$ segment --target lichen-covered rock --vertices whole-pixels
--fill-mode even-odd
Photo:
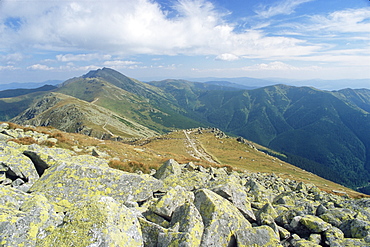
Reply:
[[[190,191],[197,190],[203,188],[207,188],[211,177],[208,173],[205,173],[196,171],[190,172],[192,171],[185,171],[178,175],[172,174],[163,179],[163,184],[165,189],[168,190],[174,187],[179,186],[183,187],[187,190]]]
[[[252,246],[271,247],[276,247],[283,246],[279,243],[280,241],[279,240],[276,236],[274,231],[271,227],[267,226],[262,226],[258,227],[253,227],[242,229],[237,230],[235,235],[236,237],[236,242],[237,244],[233,246],[244,247]]]
[[[348,238],[364,238],[370,235],[370,222],[365,221],[357,219],[350,219],[352,220],[347,220],[342,223],[339,227],[343,232],[345,237]]]
[[[353,219],[355,214],[352,210],[345,208],[334,208],[332,209],[326,210],[325,213],[324,213],[319,216],[320,218],[334,226],[339,227],[343,221]]]
[[[200,245],[203,233],[204,227],[202,218],[199,212],[193,203],[188,202],[179,207],[174,211],[170,226],[171,229],[176,229],[179,233],[170,233],[168,238],[166,237],[160,237],[164,242],[168,242],[170,244],[167,246],[184,246],[195,247]]]
[[[228,246],[231,242],[235,241],[236,230],[251,227],[251,224],[244,217],[241,213],[232,203],[215,193],[207,189],[202,189],[197,191],[195,197],[195,205],[202,217],[205,229],[201,241],[201,246]]]
[[[26,192],[31,186],[39,177],[34,165],[30,159],[21,153],[4,153],[0,155],[0,166],[2,171],[3,169],[8,178],[14,180],[19,179],[23,181],[23,184],[27,183],[27,185],[21,187],[25,187],[23,190]],[[19,183],[17,187],[22,186]]]
[[[44,237],[58,225],[61,223],[62,217],[55,212],[53,206],[48,202],[46,198],[40,195],[34,195],[36,196],[31,196],[24,201],[18,210],[1,206],[0,212],[0,245],[3,246],[29,246],[27,247],[38,246],[36,241]]]
[[[248,195],[240,184],[234,183],[228,182],[230,183],[225,183],[212,188],[210,189],[214,192],[218,194],[228,200],[232,202],[242,213],[249,221],[255,221],[256,219],[250,203]]]
[[[310,215],[305,215],[300,219],[299,223],[306,227],[311,233],[320,233],[325,231],[330,228],[331,228],[331,225],[327,223],[320,218],[316,216]]]
[[[145,219],[143,218],[138,218],[139,222],[140,222],[143,240],[144,246],[147,247],[157,247],[159,243],[158,242],[159,235],[161,234],[161,236],[166,234],[170,231],[169,230]]]
[[[70,208],[64,219],[62,224],[54,229],[51,234],[38,241],[38,246],[56,246],[60,247],[75,246],[98,246],[102,247],[115,246],[144,246],[140,225],[138,220],[129,209],[112,198],[104,197],[94,197],[89,200],[76,204],[74,207]]]
[[[0,205],[18,210],[24,202],[25,201],[32,197],[31,195],[17,189],[13,188],[9,186],[5,186],[0,184]]]
[[[148,175],[140,175],[124,172],[100,165],[86,165],[73,162],[78,158],[72,158],[72,161],[63,161],[47,169],[40,179],[34,184],[30,190],[31,193],[38,192],[44,194],[51,202],[63,207],[68,207],[77,202],[82,201],[97,195],[110,196],[122,203],[128,200],[139,202],[144,201],[152,197],[155,191],[161,190],[162,186],[162,182]]]
[[[175,160],[171,159],[167,161],[166,161],[157,171],[154,176],[155,178],[160,179],[164,179],[170,175],[179,175],[181,172],[181,168],[180,166]]]
[[[36,144],[32,144],[22,153],[25,155],[30,159],[31,159],[35,166],[37,171],[40,176],[44,173],[45,169],[46,169],[57,163],[61,161],[69,158],[75,154],[74,152],[69,150],[58,148],[52,148],[42,147]]]
[[[336,227],[332,227],[324,232],[323,235],[325,243],[330,246],[337,246],[334,244],[339,244],[344,238],[344,234],[340,229]]]
[[[166,193],[163,197],[154,204],[152,205],[150,209],[155,213],[163,217],[168,220],[170,220],[173,212],[176,208],[181,206],[182,205],[186,202],[193,202],[194,200],[194,195],[192,192],[186,191],[183,187],[177,186],[173,188]]]

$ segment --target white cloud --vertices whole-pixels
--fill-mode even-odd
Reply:
[[[225,54],[218,55],[216,58],[216,60],[231,61],[235,61],[240,59],[239,57],[233,54],[227,53],[223,53]]]
[[[275,62],[267,63],[263,63],[250,66],[248,66],[241,68],[242,70],[253,71],[267,70],[280,71],[291,71],[308,70],[312,71],[314,70],[318,70],[319,68],[318,66],[300,67],[293,66],[279,61],[273,61]]]
[[[7,49],[12,46],[21,49],[29,47],[41,50],[78,51],[83,51],[87,54],[74,55],[70,54],[56,56],[59,61],[88,61],[92,59],[107,59],[94,52],[129,55],[139,54],[156,55],[208,55],[233,54],[237,56],[260,57],[267,57],[271,54],[278,56],[295,55],[306,55],[319,48],[318,46],[309,46],[300,40],[283,37],[267,37],[264,33],[251,30],[240,32],[235,30],[234,24],[225,22],[225,17],[228,13],[218,11],[211,2],[203,0],[178,0],[174,5],[175,15],[170,15],[162,10],[159,4],[151,0],[95,1],[91,0],[81,1],[37,1],[27,4],[29,2],[4,0],[0,12],[0,25],[4,26],[0,30],[0,48]],[[16,30],[6,26],[4,20],[11,16],[16,16],[21,20],[21,25]],[[296,6],[309,0],[289,1],[288,7]]]
[[[107,60],[111,59],[112,56],[110,55],[103,55],[95,53],[93,54],[76,54],[78,55],[71,54],[67,54],[63,55],[61,54],[56,56],[57,60],[60,61],[64,62],[77,61],[83,61],[102,60]]]
[[[350,33],[359,32],[368,33],[370,29],[370,8],[363,8],[361,9],[352,9],[333,12],[326,16],[321,16],[317,15],[311,17],[313,24],[307,28],[314,31],[317,30],[322,30],[333,31],[343,33]]]
[[[42,70],[46,71],[50,70],[54,70],[54,68],[52,67],[50,67],[46,65],[38,64],[33,64],[35,65],[28,66],[27,69],[34,70]]]
[[[102,64],[105,66],[109,66],[114,67],[121,66],[126,67],[124,66],[139,64],[139,62],[131,61],[117,60],[113,60],[115,61],[106,61]]]
[[[0,66],[0,71],[3,70],[15,70],[19,69],[19,68],[9,65],[7,66]]]
[[[260,5],[255,11],[260,17],[267,18],[278,15],[288,15],[293,13],[295,9],[296,8],[300,5],[304,3],[314,1],[312,0],[284,0],[275,3],[271,5]]]
[[[8,64],[15,64],[15,63],[23,60],[24,56],[20,53],[9,53],[11,54],[4,55],[0,55],[0,61]]]

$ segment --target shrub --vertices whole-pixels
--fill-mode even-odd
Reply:
[[[12,141],[18,143],[18,144],[27,145],[35,144],[35,143],[37,144],[38,143],[34,138],[30,137],[21,137],[23,138],[14,139],[10,139],[7,141]]]

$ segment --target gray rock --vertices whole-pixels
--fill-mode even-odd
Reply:
[[[141,202],[153,197],[153,192],[161,190],[163,186],[161,181],[154,178],[148,175],[140,175],[124,172],[107,167],[104,163],[99,165],[99,159],[90,156],[88,162],[81,161],[77,164],[76,159],[87,159],[89,156],[79,156],[77,157],[72,157],[70,161],[60,162],[47,169],[40,179],[31,187],[30,192],[38,192],[43,194],[53,203],[63,207],[69,207],[76,202],[83,201],[96,195],[102,195],[112,197],[121,203],[124,203],[128,200],[137,202]],[[89,165],[95,161],[97,165]]]
[[[138,220],[130,210],[110,197],[98,196],[86,201],[80,202],[70,209],[64,218],[63,223],[55,229],[46,237],[38,241],[38,246],[99,246],[103,247],[114,246],[144,246],[141,228]]]
[[[168,220],[170,220],[175,209],[179,207],[187,202],[193,202],[194,200],[194,194],[191,192],[186,191],[183,187],[177,186],[176,187],[171,189],[159,200],[154,204],[152,205],[150,209],[155,213],[163,217]]]
[[[251,225],[244,217],[241,213],[232,203],[208,189],[203,189],[196,192],[195,197],[195,205],[202,216],[203,222],[205,227],[201,242],[201,246],[227,246],[235,240],[235,230],[251,227]]]
[[[171,159],[167,161],[159,168],[154,176],[155,178],[160,179],[164,179],[170,175],[179,175],[181,172],[181,168],[177,162],[175,160]]]

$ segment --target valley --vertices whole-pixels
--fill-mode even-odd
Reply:
[[[110,68],[103,68],[66,81],[57,88],[52,88],[48,91],[38,90],[34,92],[15,94],[6,98],[0,98],[0,120],[14,122],[22,125],[51,126],[67,132],[84,134],[102,139],[127,142],[159,136],[174,131],[202,127],[217,128],[231,136],[240,136],[270,150],[269,154],[301,168],[330,180],[354,189],[367,185],[370,177],[370,96],[369,89],[347,89],[336,91],[325,91],[307,87],[294,87],[281,84],[249,90],[231,86],[234,84],[220,83],[216,84],[192,82],[183,80],[168,80],[144,83],[126,76]],[[188,138],[189,149],[196,158],[203,158],[209,163],[219,163],[208,155],[209,151],[204,142],[200,147]]]

